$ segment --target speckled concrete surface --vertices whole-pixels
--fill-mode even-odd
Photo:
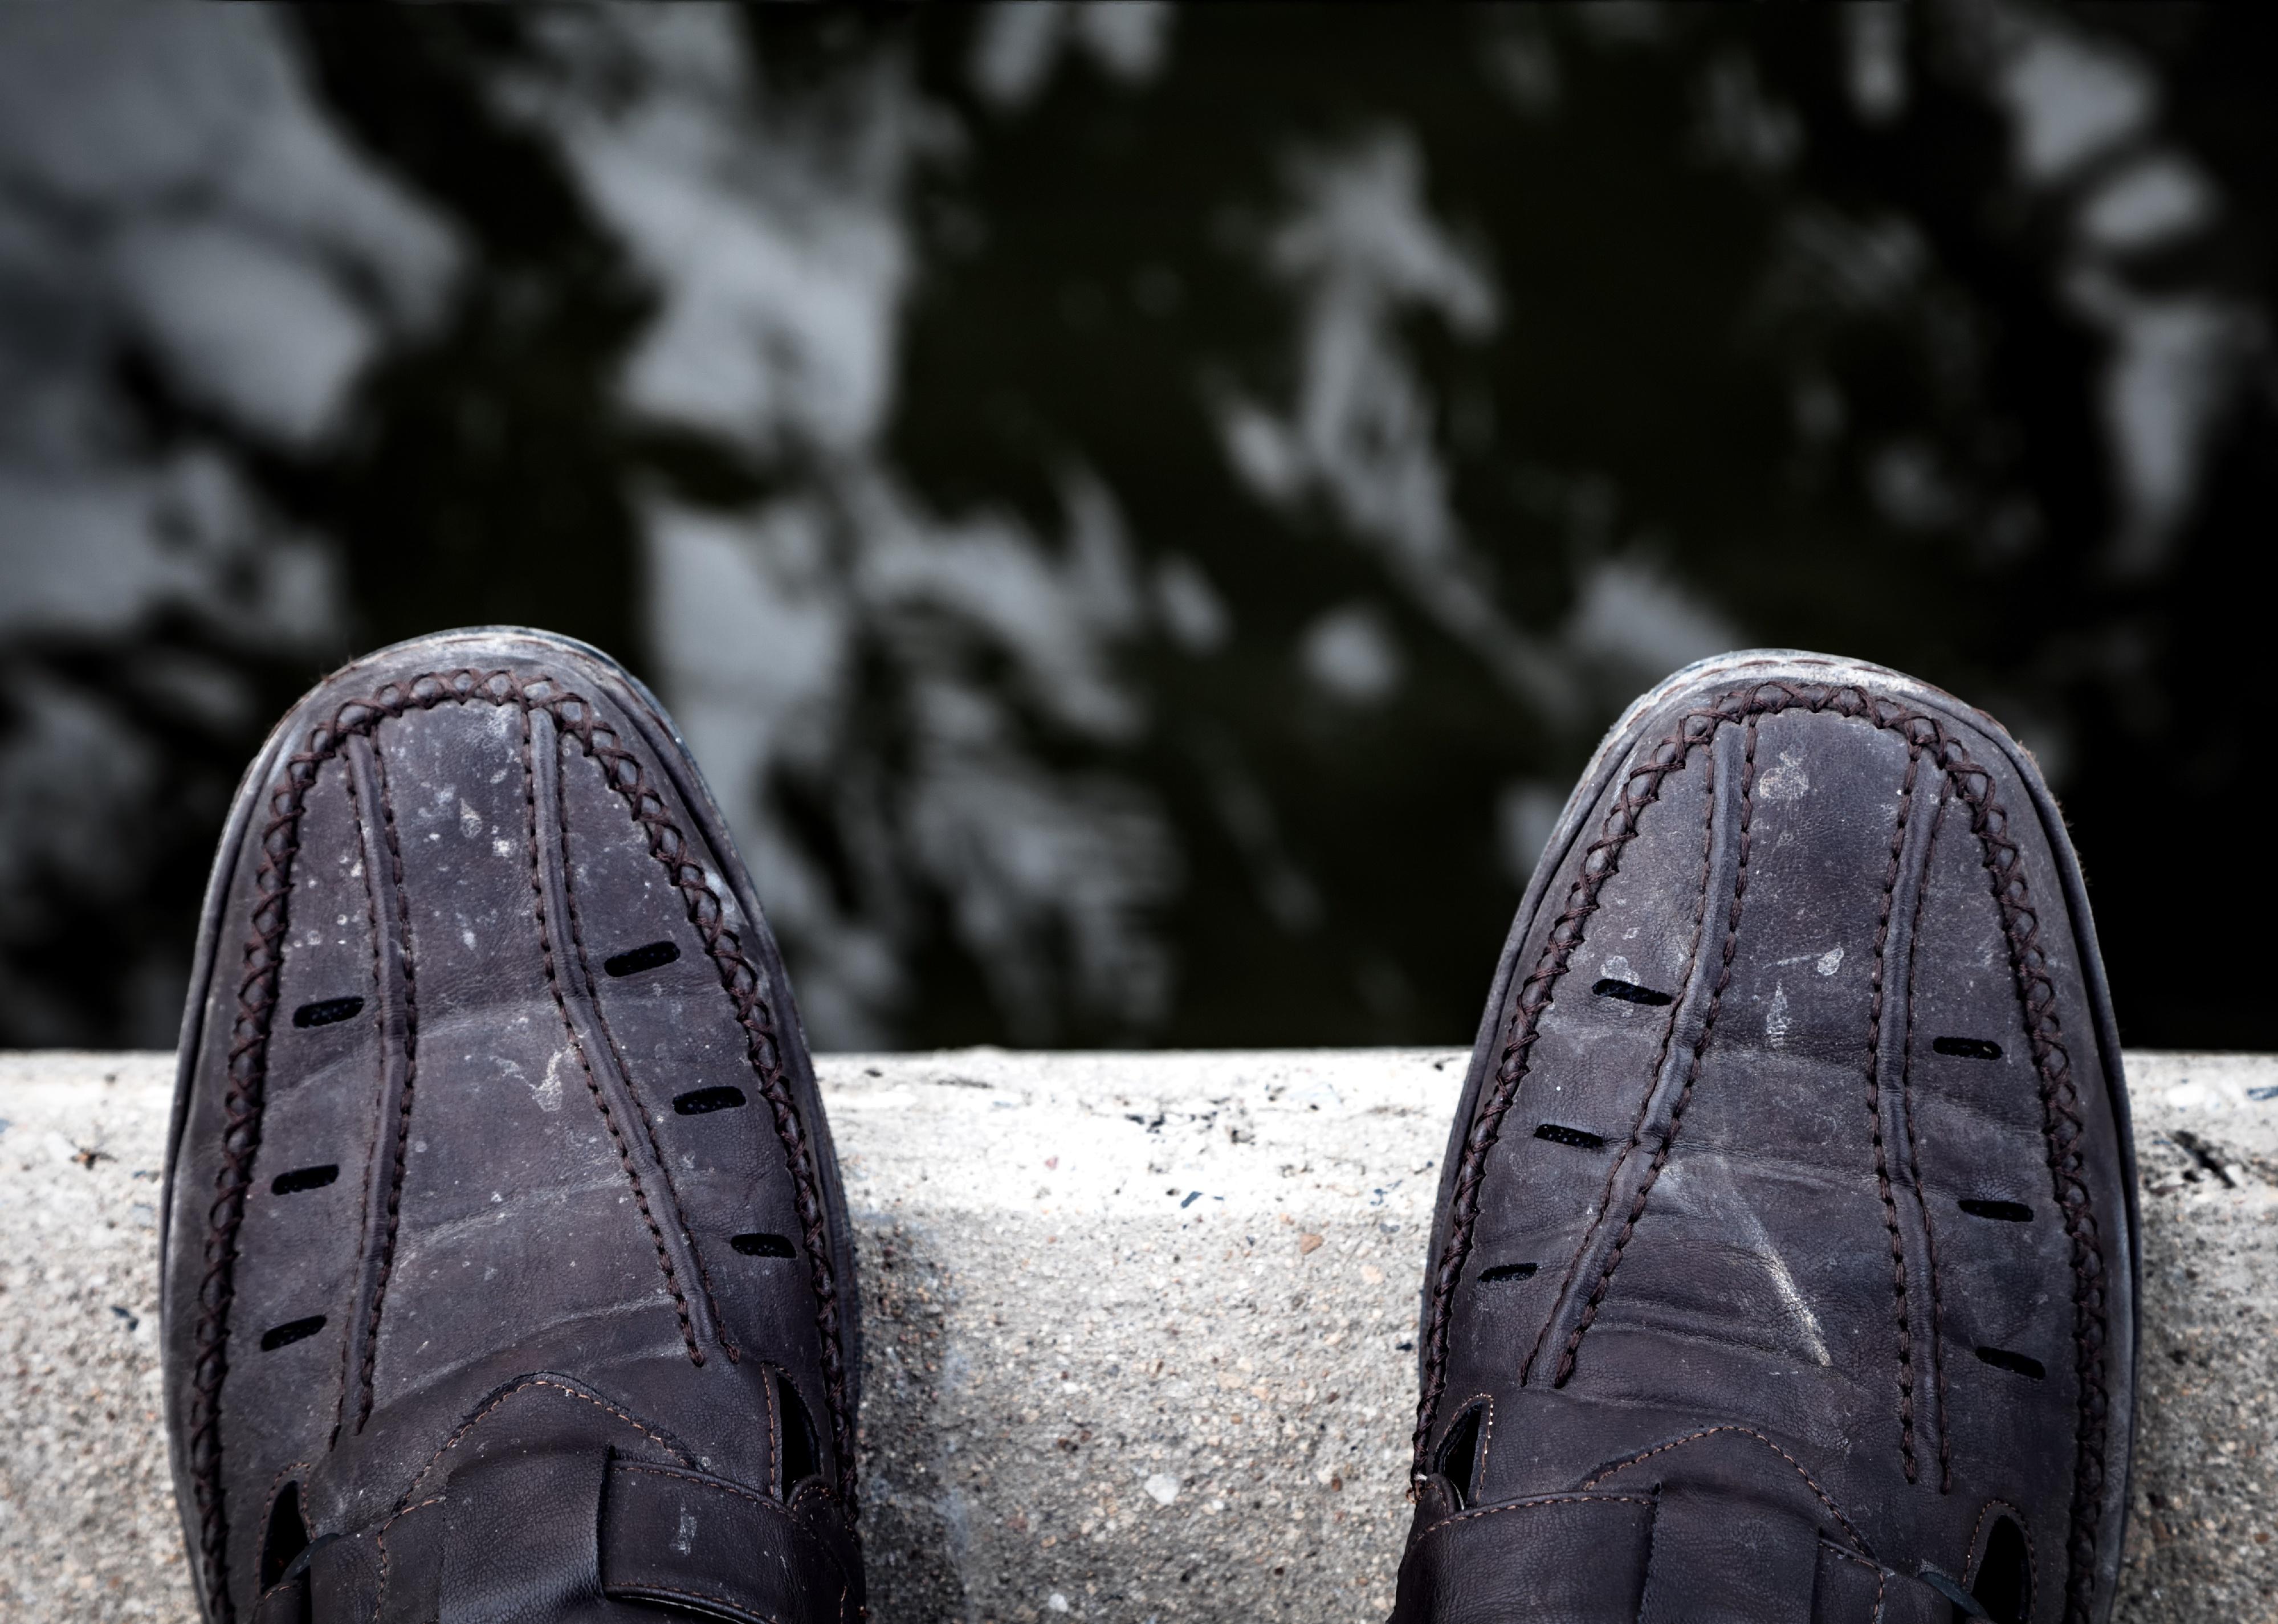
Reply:
[[[860,1233],[866,1327],[866,1532],[879,1624],[946,1620],[1381,1619],[1402,1532],[1416,1285],[1461,1056],[1446,1050],[1051,1056],[971,1052],[825,1060],[822,1071]],[[157,1423],[153,1244],[170,1062],[154,1056],[0,1056],[0,1617],[70,1621],[192,1616]],[[2143,1429],[2121,1619],[2130,1624],[2278,1619],[2278,1060],[2140,1055],[2131,1057],[2148,1233]]]

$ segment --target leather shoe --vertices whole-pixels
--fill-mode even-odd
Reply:
[[[195,1588],[207,1620],[553,1621],[656,1618],[655,1606],[768,1624],[821,1624],[863,1616],[862,1569],[853,1527],[857,1350],[851,1238],[827,1127],[782,963],[711,797],[654,698],[597,651],[539,632],[481,629],[415,640],[355,662],[319,685],[281,722],[238,792],[210,886],[181,1043],[162,1236],[164,1404]]]
[[[1640,700],[1604,743],[1549,842],[1504,949],[1446,1158],[1422,1313],[1414,1521],[1401,1574],[1395,1624],[1523,1620],[1890,1623],[1968,1617],[2093,1624],[2109,1615],[2121,1545],[2132,1422],[2138,1258],[2135,1181],[2120,1053],[2083,887],[2057,809],[2030,758],[1992,719],[1919,682],[1850,660],[1763,652],[1702,661]]]

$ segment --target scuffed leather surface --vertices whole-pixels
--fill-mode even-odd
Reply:
[[[2031,762],[1991,720],[1911,679],[1847,660],[1766,654],[1709,661],[1647,697],[1610,736],[1555,836],[1506,949],[1451,1143],[1424,1305],[1417,1470],[1426,1475],[1464,1408],[1489,1406],[1470,1505],[1479,1509],[1621,1490],[1652,1502],[1642,1545],[1610,1541],[1596,1567],[1606,1618],[1943,1618],[1951,1605],[1918,1579],[1924,1567],[1968,1583],[1992,1516],[2015,1517],[2032,1552],[2032,1619],[2090,1624],[2108,1613],[2119,1554],[2132,1409],[2137,1256],[2124,1088],[2078,870]],[[1419,1512],[1405,1572],[1440,1573],[1462,1538],[1464,1585],[1487,1590],[1546,1562],[1548,1517],[1513,1515],[1500,1545]],[[1489,1616],[1444,1587],[1403,1579],[1401,1620]],[[1939,1038],[1999,1047],[1998,1060],[1945,1051]],[[1981,1359],[1979,1348],[2040,1366],[2038,1380]],[[1972,1214],[1962,1201],[2024,1208],[2023,1222]],[[1662,1003],[1593,992],[1612,981],[1643,988]],[[1488,1269],[1524,1262],[1531,1277],[1483,1280]]]
[[[796,1513],[810,1582],[860,1615],[860,1563],[852,1531],[854,1343],[851,1250],[826,1127],[778,956],[701,781],[646,692],[590,649],[537,634],[484,630],[418,640],[348,667],[301,702],[249,772],[218,863],[182,1056],[163,1241],[167,1413],[191,1562],[209,1620],[254,1615],[263,1534],[279,1489],[296,1483],[317,1544],[294,1584],[317,1619],[599,1619],[627,1613],[608,1596],[600,1516],[610,1471],[639,1462],[730,1485]],[[780,1380],[813,1416],[822,1475],[784,1484]],[[738,1252],[734,1236],[782,1236],[791,1256]],[[613,975],[610,958],[661,942],[640,968]],[[312,1021],[296,1013],[354,999],[354,1013]],[[301,1603],[281,1595],[260,1614],[294,1616]]]

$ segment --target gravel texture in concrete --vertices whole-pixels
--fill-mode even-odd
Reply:
[[[874,1615],[883,1624],[923,1620],[1381,1619],[1403,1533],[1417,1294],[1441,1155],[1464,1057],[1446,1050],[1060,1055],[975,1052],[824,1058],[821,1066],[858,1224],[866,1332],[865,1517]],[[193,1617],[158,1424],[154,1224],[172,1062],[163,1056],[0,1056],[0,1617],[55,1620]],[[2278,1620],[2278,1421],[2272,1381],[2278,1357],[2278,1060],[2140,1054],[2130,1058],[2147,1229],[2142,1426],[2121,1617],[2127,1623]]]

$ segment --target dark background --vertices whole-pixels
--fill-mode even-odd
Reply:
[[[2278,36],[2259,7],[1310,8],[1192,8],[136,11],[0,20],[0,1044],[170,1043],[199,888],[233,778],[274,714],[331,663],[393,639],[483,621],[547,625],[614,650],[663,690],[742,834],[822,1045],[1462,1042],[1525,876],[1573,773],[1624,701],[1683,660],[1732,645],[1798,645],[1894,664],[1995,711],[2040,755],[2073,821],[2130,1044],[2271,1048],[2267,653],[2278,375],[2270,352]]]

